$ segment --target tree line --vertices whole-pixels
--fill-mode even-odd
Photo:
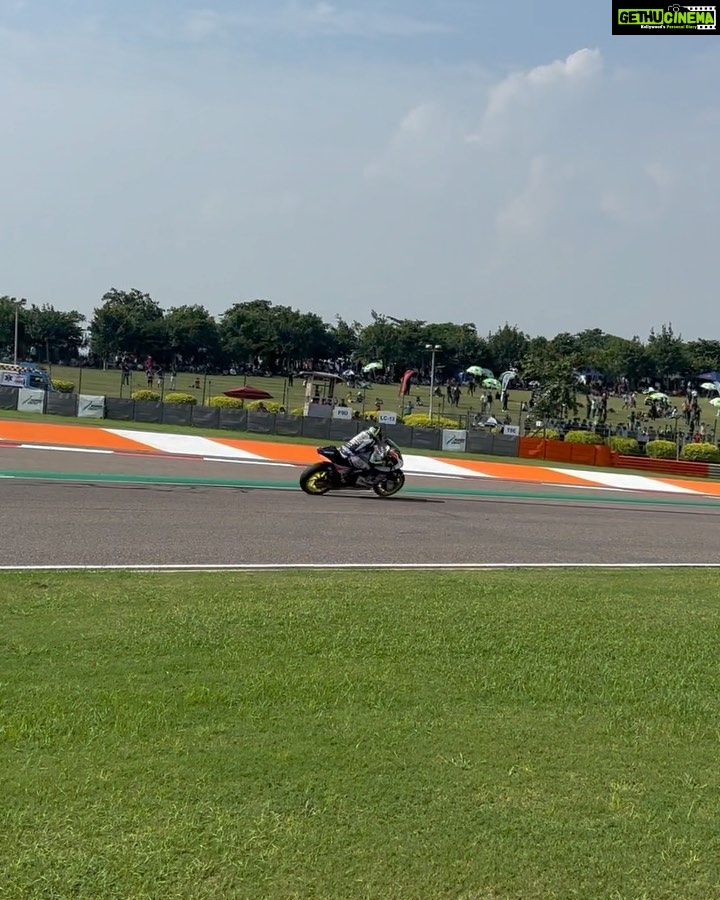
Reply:
[[[628,339],[593,328],[576,334],[561,333],[551,338],[527,335],[515,325],[506,324],[483,336],[474,323],[435,323],[411,319],[401,319],[371,311],[370,322],[365,325],[338,317],[330,324],[317,315],[260,299],[235,303],[216,319],[203,305],[185,305],[163,310],[151,296],[138,290],[111,290],[103,295],[89,322],[78,310],[58,311],[51,304],[27,305],[18,310],[20,358],[52,363],[69,362],[87,354],[88,364],[102,366],[127,357],[141,361],[150,355],[159,365],[222,371],[232,367],[259,367],[274,373],[294,371],[308,363],[317,367],[322,361],[342,359],[353,365],[381,362],[395,381],[408,367],[427,373],[431,355],[426,345],[442,347],[435,360],[445,373],[477,364],[498,373],[515,366],[528,378],[553,379],[570,368],[598,372],[609,382],[626,378],[632,386],[647,381],[668,385],[675,378],[694,378],[701,373],[720,369],[720,340],[708,339],[686,341],[668,324],[652,330],[644,341],[638,336]],[[11,357],[14,343],[15,298],[0,297],[0,357]]]

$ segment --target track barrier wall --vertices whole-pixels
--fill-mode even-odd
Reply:
[[[519,439],[518,454],[519,458],[542,460],[596,466],[609,467],[613,466],[613,454],[609,447],[602,445],[591,445],[539,438],[528,438],[524,437]]]

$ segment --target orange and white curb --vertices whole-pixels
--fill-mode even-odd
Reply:
[[[21,422],[6,420],[0,422],[0,449],[3,445],[26,449],[109,454],[156,454],[210,461],[266,466],[294,467],[307,465],[318,460],[314,446],[242,439],[146,431],[131,429]],[[602,490],[638,491],[658,493],[720,496],[720,483],[651,477],[626,473],[525,465],[520,463],[452,459],[404,453],[406,474],[413,476],[447,479],[491,479]]]

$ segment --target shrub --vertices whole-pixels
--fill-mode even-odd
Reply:
[[[636,439],[632,438],[618,436],[608,437],[607,444],[611,450],[621,455],[639,455],[639,443]]]
[[[300,417],[304,416],[304,408],[302,407],[298,407],[300,408],[295,408],[291,410],[291,415]]]
[[[675,459],[676,455],[676,445],[673,441],[659,440],[648,441],[646,448],[646,452],[647,456],[657,459]]]
[[[244,403],[242,399],[229,397],[222,395],[218,395],[210,398],[208,402],[209,406],[214,408],[243,409]]]
[[[604,442],[603,438],[597,433],[586,431],[579,430],[575,431],[568,431],[565,435],[565,441],[569,443],[574,443],[592,445],[602,445]]]
[[[265,411],[272,413],[279,413],[282,404],[276,401],[260,400],[249,402],[248,409],[254,411],[263,411],[259,408],[263,407]]]
[[[59,392],[66,393],[72,393],[75,388],[74,382],[63,380],[56,380],[52,379],[52,385],[55,390]]]
[[[560,440],[560,435],[558,431],[551,428],[544,429],[539,429],[534,429],[527,433],[526,437],[540,438],[544,438],[548,440]]]
[[[146,401],[157,402],[161,400],[161,394],[155,391],[147,389],[140,389],[135,391],[131,394],[131,398],[136,401]]]
[[[172,392],[165,395],[164,400],[166,403],[177,404],[183,404],[196,405],[197,401],[197,398],[187,393],[177,392]]]
[[[704,442],[702,443],[692,443],[686,444],[681,455],[684,460],[696,462],[720,463],[720,451],[716,445]]]
[[[432,422],[427,414],[414,413],[404,417],[403,423],[408,426],[418,428],[458,429],[458,420],[441,417],[433,417]]]

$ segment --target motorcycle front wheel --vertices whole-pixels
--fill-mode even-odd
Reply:
[[[302,473],[299,482],[301,489],[306,493],[312,495],[323,495],[332,489],[331,466],[325,463],[319,463],[311,466]]]
[[[387,498],[392,496],[401,490],[405,482],[405,476],[403,472],[399,472],[388,478],[385,482],[373,485],[373,490],[380,498]]]

